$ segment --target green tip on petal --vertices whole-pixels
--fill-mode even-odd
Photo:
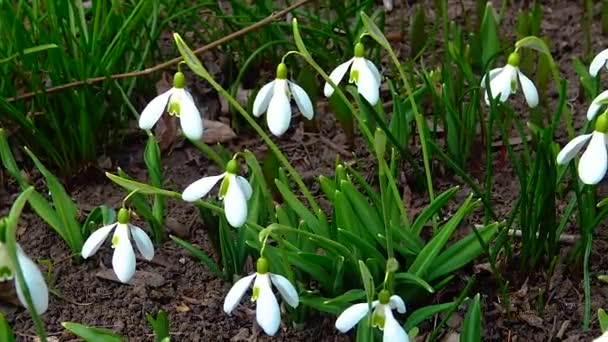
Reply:
[[[130,216],[129,211],[125,208],[121,208],[118,213],[117,218],[118,216],[118,222],[121,224],[128,224],[130,221]]]
[[[177,71],[179,72],[176,72],[173,78],[173,86],[176,88],[184,88],[186,84],[186,80],[185,75],[181,72]]]
[[[364,57],[365,53],[365,49],[363,44],[361,43],[357,43],[354,48],[354,56],[357,57]]]
[[[265,274],[268,272],[269,268],[268,260],[264,257],[260,257],[257,261],[256,265],[256,269],[258,274]]]
[[[391,295],[389,291],[385,289],[384,289],[380,291],[378,295],[378,299],[380,303],[385,305],[389,303]]]
[[[280,63],[277,67],[276,72],[276,78],[279,79],[286,79],[287,77],[287,67],[284,63]]]
[[[608,133],[608,112],[605,112],[599,116],[595,124],[595,131],[603,133]]]
[[[226,171],[231,174],[238,174],[239,172],[239,166],[236,160],[235,159],[231,159],[226,165]]]
[[[520,63],[520,56],[517,52],[513,52],[509,55],[507,63],[512,66],[514,67],[518,67]]]

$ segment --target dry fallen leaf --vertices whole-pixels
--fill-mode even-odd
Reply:
[[[127,284],[134,286],[147,286],[156,288],[164,285],[165,281],[164,277],[156,273],[149,272],[145,271],[136,271],[133,277]],[[96,273],[96,276],[102,279],[108,280],[116,282],[120,282],[112,269],[104,269],[106,270],[101,270]]]
[[[229,125],[219,121],[208,120],[204,119],[204,127],[203,142],[209,144],[224,143],[236,138],[236,134]]]

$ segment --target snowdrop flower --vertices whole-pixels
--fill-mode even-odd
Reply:
[[[608,141],[608,115],[606,112],[599,116],[595,124],[595,129],[592,133],[579,136],[570,141],[559,153],[557,157],[557,163],[561,165],[565,165],[582,149],[585,144],[589,141],[588,147],[582,155],[578,165],[578,173],[581,180],[586,184],[597,184],[603,179],[607,169],[608,161],[607,143]]]
[[[349,82],[357,85],[358,92],[373,106],[379,101],[379,91],[381,80],[380,73],[375,65],[369,60],[364,57],[364,47],[362,43],[356,43],[354,50],[354,57],[338,66],[330,73],[329,77],[336,86],[338,85],[350,67]],[[326,82],[324,88],[324,93],[326,97],[330,97],[333,93],[334,89],[330,84]]]
[[[287,304],[294,308],[298,307],[299,301],[299,297],[297,291],[288,279],[280,275],[268,272],[269,265],[266,258],[260,257],[257,261],[257,272],[238,280],[232,287],[226,296],[223,309],[229,315],[240,301],[252,282],[254,280],[251,301],[257,301],[256,310],[256,319],[259,324],[267,335],[273,336],[277,332],[280,325],[280,309],[276,298],[271,287],[271,283],[276,287],[284,300]]]
[[[596,77],[600,69],[604,66],[608,68],[607,61],[608,63],[608,49],[605,49],[596,55],[592,61],[589,67],[589,72],[592,77]]]
[[[170,115],[176,116],[180,118],[181,128],[185,136],[192,140],[197,140],[201,138],[203,134],[203,121],[191,95],[185,88],[186,82],[185,75],[179,71],[174,75],[173,82],[173,87],[155,98],[145,107],[139,119],[139,127],[143,129],[150,129],[154,126],[166,109]]]
[[[383,289],[378,296],[378,300],[374,301],[371,306],[373,310],[372,317],[372,325],[384,331],[383,336],[383,342],[409,342],[409,337],[405,331],[393,315],[392,310],[396,308],[399,313],[406,313],[405,304],[401,297],[394,295],[391,296],[389,291]],[[370,307],[368,303],[360,303],[351,306],[344,311],[338,318],[335,325],[340,332],[345,333],[351,329],[369,313]]]
[[[593,120],[599,111],[601,107],[606,105],[607,103],[608,105],[608,90],[606,90],[599,94],[592,102],[588,109],[587,114],[587,118],[589,121]]]
[[[216,176],[205,177],[196,181],[188,186],[182,194],[182,199],[188,202],[193,202],[205,196],[215,185],[218,181],[222,180],[219,192],[219,199],[224,201],[225,216],[230,225],[237,228],[241,226],[246,222],[248,210],[247,205],[247,201],[251,198],[252,192],[251,186],[246,179],[238,175],[239,169],[237,162],[233,159],[226,165],[226,172]]]
[[[493,69],[489,71],[491,93],[493,97],[499,97],[500,102],[505,102],[508,98],[510,94],[515,93],[518,87],[518,82],[520,83],[526,101],[529,107],[533,108],[537,106],[539,102],[539,98],[537,90],[533,82],[520,71],[518,65],[519,67],[520,58],[518,52],[514,52],[509,55],[507,65],[501,68]],[[481,87],[485,89],[486,87],[486,78],[485,74],[481,81]],[[488,91],[485,91],[485,102],[489,105]]]
[[[25,283],[29,291],[36,313],[41,314],[48,310],[49,292],[43,276],[35,262],[30,259],[24,252],[21,247],[17,244],[17,259],[24,278]],[[15,270],[6,245],[4,242],[0,242],[0,282],[15,280],[15,286],[18,298],[22,305],[27,307],[27,305],[20,282],[16,280]]]
[[[290,101],[290,96],[294,99],[298,108],[304,117],[310,120],[314,116],[313,106],[309,97],[303,88],[293,82],[287,80],[287,68],[284,63],[280,63],[277,68],[276,75],[276,79],[263,86],[258,93],[254,101],[253,108],[253,113],[257,118],[267,111],[267,121],[270,131],[276,136],[280,136],[286,132],[289,126],[292,115]]]
[[[113,269],[118,279],[123,283],[128,283],[135,273],[136,267],[136,257],[131,242],[132,237],[139,251],[146,260],[152,260],[154,256],[154,247],[152,242],[144,230],[131,224],[129,211],[125,208],[121,208],[118,213],[118,222],[102,227],[91,234],[84,244],[81,253],[82,257],[86,259],[96,253],[111,231],[114,230],[112,241],[112,247],[114,250],[112,261]]]

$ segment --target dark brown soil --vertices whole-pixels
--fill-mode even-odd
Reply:
[[[64,342],[73,339],[59,323],[71,321],[109,328],[135,341],[152,340],[151,331],[144,316],[162,309],[168,312],[173,340],[180,341],[347,341],[350,337],[337,333],[333,327],[334,317],[315,315],[301,330],[284,324],[275,338],[268,338],[254,323],[254,308],[246,297],[232,316],[224,314],[221,303],[231,285],[219,279],[175,245],[168,242],[157,248],[157,255],[152,262],[139,261],[137,270],[152,273],[158,282],[129,286],[99,278],[96,273],[111,266],[111,250],[107,245],[94,257],[80,264],[73,263],[68,250],[58,236],[37,217],[28,212],[20,224],[19,240],[24,248],[34,259],[52,261],[52,296],[49,310],[43,317],[50,335]],[[599,334],[597,319],[593,319],[591,332],[582,332],[583,307],[582,269],[560,262],[551,278],[543,270],[521,275],[516,260],[502,262],[505,276],[509,282],[510,312],[506,311],[494,279],[479,267],[469,267],[458,273],[454,282],[437,296],[435,302],[453,300],[473,272],[480,272],[473,291],[482,293],[484,321],[484,341],[587,341]],[[333,174],[333,166],[337,155],[346,160],[357,160],[358,168],[365,170],[370,163],[361,144],[355,144],[355,158],[332,115],[327,115],[326,104],[318,106],[318,133],[306,133],[300,120],[283,138],[277,140],[310,185],[316,176]],[[551,37],[554,56],[569,81],[569,104],[580,123],[587,106],[577,84],[570,59],[583,53],[581,20],[582,10],[578,2],[565,0],[543,2],[543,34]],[[204,175],[217,173],[217,168],[193,148],[186,144],[163,154],[165,187],[178,190]],[[84,212],[98,205],[105,204],[117,207],[126,193],[105,179],[102,168],[94,167],[68,180],[69,189]],[[608,308],[608,287],[597,280],[597,275],[608,273],[608,230],[602,225],[597,231],[591,258],[593,313],[601,307]],[[167,215],[186,228],[180,234],[213,255],[206,233],[207,229],[192,206],[177,202],[169,202]],[[518,182],[507,161],[495,160],[497,172],[495,179],[493,201],[498,214],[502,219],[510,212],[519,188]],[[141,158],[144,142],[140,136],[124,145],[122,150],[102,162],[109,172],[119,166],[139,180],[145,180],[146,176]],[[20,341],[29,341],[33,335],[31,321],[23,309],[0,306],[8,311],[9,320]],[[262,157],[267,151],[260,140],[245,133],[229,145],[231,150],[251,149]],[[396,4],[396,9],[388,18],[389,27],[393,30],[406,26],[411,10],[404,4]],[[462,183],[447,170],[437,167],[435,180],[438,190]],[[220,117],[217,100],[204,86],[195,96],[204,102],[212,117]],[[473,5],[465,0],[465,12],[461,11],[460,1],[450,1],[450,18],[459,21],[472,14]],[[16,190],[10,183],[7,189],[0,189],[0,214],[5,214]],[[452,341],[464,315],[464,308],[449,323],[442,340]],[[480,179],[484,178],[483,159],[482,155],[470,161],[470,172]],[[519,4],[510,7],[502,28],[503,35],[512,28]],[[426,195],[414,193],[408,207],[414,213],[427,202]],[[599,34],[599,20],[594,20],[594,43],[597,51],[604,48],[605,37]],[[459,234],[468,234],[470,225],[481,222],[481,212],[469,218]],[[423,338],[433,328],[430,322],[421,326]],[[407,52],[405,34],[398,46],[404,56]],[[545,301],[539,304],[539,292],[546,290]],[[464,186],[461,196],[465,196],[471,191]],[[431,22],[435,19],[431,9],[427,14]],[[494,1],[495,8],[500,8],[500,1]],[[564,256],[571,245],[564,245]],[[569,233],[576,234],[575,228],[571,226]]]

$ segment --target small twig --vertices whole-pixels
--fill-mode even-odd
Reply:
[[[79,81],[72,82],[32,92],[27,93],[6,99],[8,103],[30,98],[43,93],[47,94],[67,89],[100,82],[107,80],[111,80],[142,76],[150,74],[176,64],[182,60],[182,57],[178,57],[152,67],[143,70],[105,76],[101,76]],[[195,55],[215,48],[230,41],[263,27],[284,16],[293,10],[306,4],[314,0],[302,0],[253,24],[194,50]]]

